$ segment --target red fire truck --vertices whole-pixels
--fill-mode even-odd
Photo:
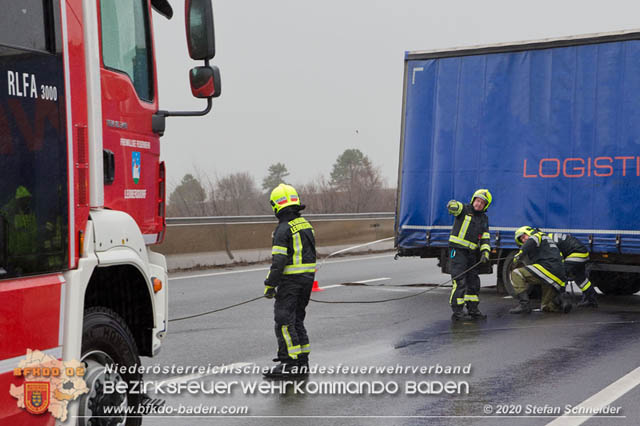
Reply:
[[[82,360],[86,367],[85,381],[90,391],[69,405],[69,423],[123,425],[140,424],[141,418],[128,417],[99,418],[105,405],[135,406],[141,402],[141,395],[104,395],[104,380],[140,380],[138,374],[106,375],[103,366],[113,363],[123,366],[140,365],[140,356],[155,356],[167,331],[168,278],[165,257],[152,251],[152,246],[161,242],[165,231],[165,164],[159,160],[160,142],[167,116],[198,116],[210,112],[213,97],[220,95],[220,75],[217,67],[208,64],[215,52],[211,0],[185,0],[185,18],[188,48],[191,58],[205,62],[189,71],[193,96],[208,101],[203,111],[159,111],[151,11],[170,19],[174,13],[167,0],[0,0],[0,241],[0,425],[52,425],[56,421],[51,414],[33,415],[17,407],[16,400],[9,393],[10,384],[20,385],[22,378],[14,376],[14,370],[30,348],[62,360]]]

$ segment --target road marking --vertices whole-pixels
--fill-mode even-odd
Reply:
[[[597,411],[611,404],[635,387],[640,384],[640,366],[626,375],[619,379],[591,397],[574,407],[583,407],[588,410]],[[577,426],[582,424],[595,415],[564,415],[549,423],[547,426]]]
[[[376,290],[386,291],[395,292],[416,292],[423,291],[422,289],[418,288],[411,289],[393,288],[375,287]]]
[[[198,373],[187,375],[177,376],[160,381],[156,381],[154,388],[158,388],[164,385],[171,383],[184,383],[189,382],[203,378],[209,376],[218,374],[219,373],[207,372],[203,373]],[[232,370],[238,368],[242,368],[246,366],[254,365],[255,363],[241,362],[227,365],[220,366],[218,370],[224,370],[222,369]]]
[[[320,287],[319,288],[323,290],[337,287],[342,287],[342,284],[335,284],[337,285],[332,285]]]
[[[389,280],[392,278],[386,277],[381,277],[383,278],[378,278],[366,280],[356,281],[353,283],[362,284],[368,283],[372,282],[375,282]]]
[[[513,296],[509,295],[508,296],[504,296],[503,299],[513,299]]]
[[[229,271],[212,273],[196,275],[185,276],[173,277],[170,278],[170,281],[185,279],[198,278],[208,277],[222,275],[234,274],[239,273],[250,272],[263,271],[271,269],[267,267],[262,268],[248,269]]]
[[[349,259],[333,260],[324,262],[327,264],[341,263],[348,262],[364,260],[371,260],[383,258],[387,258],[391,257],[392,258],[396,255],[392,254],[391,254],[386,255],[370,256],[364,257],[360,257]]]
[[[241,273],[250,272],[265,271],[271,269],[268,267],[261,267],[263,268],[246,269],[229,271],[209,273],[205,274],[182,276],[174,277],[170,277],[170,281],[186,279],[202,278],[207,277],[225,275]],[[327,261],[326,264],[342,263],[347,262],[368,260],[372,260],[382,258],[392,257],[395,255],[385,255],[381,256],[361,257],[355,259],[346,259],[330,261]]]

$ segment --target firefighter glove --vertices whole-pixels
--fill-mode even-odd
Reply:
[[[460,213],[461,208],[460,203],[454,200],[450,200],[447,204],[447,208],[449,213],[453,215],[456,215]]]
[[[486,263],[489,262],[489,251],[483,251],[481,257],[481,261],[482,263]]]
[[[512,263],[514,265],[516,265],[520,263],[520,253],[517,253],[514,257]]]
[[[264,296],[269,299],[275,298],[274,297],[276,293],[276,288],[272,286],[265,285]]]

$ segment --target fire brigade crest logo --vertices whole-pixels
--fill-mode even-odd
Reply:
[[[25,395],[24,400],[26,410],[30,413],[35,414],[41,414],[47,411],[49,406],[50,386],[50,382],[24,382],[24,391]]]
[[[135,184],[139,182],[140,178],[141,168],[141,154],[142,153],[133,151],[132,154],[132,177]]]
[[[14,383],[10,383],[9,394],[17,400],[17,406],[24,409],[29,413],[36,415],[43,414],[47,412],[60,421],[65,422],[67,418],[67,408],[69,403],[76,400],[82,395],[90,392],[84,379],[86,365],[76,360],[62,361],[52,356],[37,350],[33,351],[28,349],[26,356],[13,371]]]

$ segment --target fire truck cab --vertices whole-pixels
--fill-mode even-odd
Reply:
[[[106,395],[101,391],[104,381],[140,381],[140,374],[105,375],[106,364],[140,365],[140,356],[155,356],[168,329],[168,278],[165,257],[151,250],[153,245],[162,242],[165,230],[165,165],[160,160],[160,139],[165,129],[166,117],[203,115],[211,111],[212,99],[220,94],[220,70],[208,63],[215,53],[211,0],[185,0],[185,19],[189,57],[205,63],[193,68],[189,75],[193,95],[208,102],[202,111],[159,111],[158,86],[153,43],[152,16],[171,19],[173,12],[168,0],[0,0],[0,221],[0,425],[53,425],[56,419],[48,413],[36,416],[20,409],[9,392],[10,384],[20,385],[23,380],[12,373],[29,350],[38,350],[59,360],[81,360],[86,366],[85,380],[90,391],[69,406],[69,424],[98,424],[139,425],[141,418],[125,415],[101,420],[103,405],[135,406],[141,403],[142,395]]]

